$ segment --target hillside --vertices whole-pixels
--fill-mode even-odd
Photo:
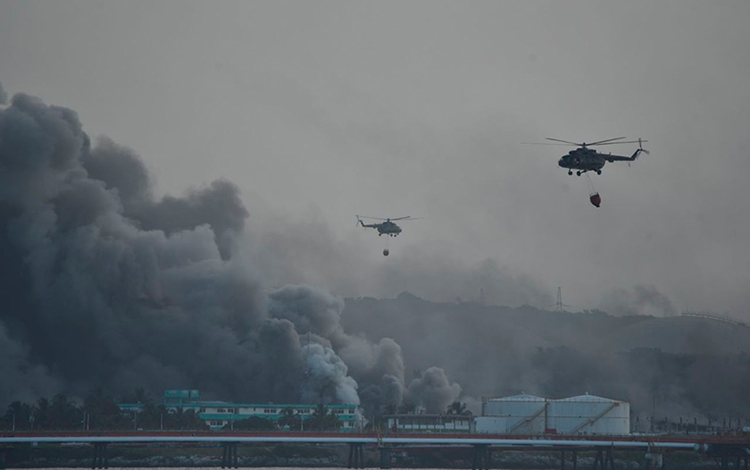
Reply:
[[[744,392],[750,385],[750,328],[732,325],[707,318],[677,317],[661,318],[642,316],[615,317],[602,312],[571,313],[542,311],[531,307],[510,308],[469,303],[433,303],[405,293],[394,299],[347,299],[341,322],[347,331],[376,341],[384,337],[394,338],[402,346],[407,381],[429,366],[443,367],[451,379],[459,383],[469,400],[524,391],[549,396],[573,395],[585,392],[631,400],[637,413],[651,410],[654,399],[662,404],[659,408],[670,413],[719,414],[749,404]]]

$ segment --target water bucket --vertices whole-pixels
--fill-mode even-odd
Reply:
[[[590,202],[596,207],[600,207],[601,201],[601,197],[598,192],[595,192],[590,194]]]

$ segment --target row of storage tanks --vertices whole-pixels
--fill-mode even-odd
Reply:
[[[539,434],[626,435],[630,433],[630,403],[586,394],[562,399],[551,399],[525,394],[515,396],[482,400],[482,415],[475,418],[475,432],[528,435]]]

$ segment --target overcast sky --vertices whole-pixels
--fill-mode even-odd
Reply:
[[[285,274],[274,273],[268,284],[292,280],[317,283],[341,295],[393,295],[411,284],[374,282],[369,275],[393,268],[469,269],[490,258],[513,276],[528,278],[552,298],[561,285],[565,302],[577,309],[601,307],[613,289],[649,285],[672,301],[676,310],[709,310],[750,320],[750,261],[748,204],[750,200],[750,1],[713,2],[680,0],[656,2],[422,1],[363,2],[5,1],[0,2],[0,82],[9,95],[23,91],[77,111],[87,134],[107,136],[139,153],[157,180],[157,194],[178,194],[224,176],[239,186],[251,215],[247,226],[255,251],[263,251],[263,231],[300,231],[287,239],[301,255],[286,259]],[[548,137],[590,141],[622,136],[647,138],[650,152],[632,165],[609,163],[593,181],[603,200],[600,209],[589,204],[586,178],[567,175],[556,163],[567,147],[521,145]],[[381,257],[384,240],[355,226],[354,214],[425,217],[405,224],[402,236],[390,242],[391,256]],[[629,156],[635,145],[607,148]]]

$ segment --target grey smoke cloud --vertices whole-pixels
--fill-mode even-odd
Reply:
[[[42,365],[35,364],[28,358],[29,348],[11,337],[6,327],[0,322],[0,373],[4,379],[0,383],[0,397],[6,399],[10,397],[20,400],[32,401],[40,396],[47,395],[60,389],[62,384],[50,375],[49,370]]]
[[[428,413],[444,413],[447,406],[459,397],[461,390],[461,386],[450,381],[443,369],[435,367],[431,367],[424,371],[422,375],[413,379],[409,385],[406,393],[407,399],[418,405],[423,405]]]
[[[137,222],[138,226],[144,230],[159,230],[168,235],[193,228],[202,224],[208,224],[214,233],[218,247],[223,259],[229,259],[234,236],[242,231],[248,214],[241,200],[237,186],[226,180],[218,180],[211,182],[207,188],[191,189],[185,197],[164,196],[160,201],[154,201],[152,195],[152,184],[146,166],[133,150],[117,144],[107,137],[101,137],[92,151],[83,155],[81,161],[91,178],[105,182],[108,188],[115,190],[123,207],[123,215]]]
[[[511,269],[490,256],[477,263],[473,263],[429,244],[409,243],[409,233],[394,241],[379,239],[374,232],[358,232],[359,238],[376,240],[366,250],[345,234],[343,229],[336,230],[314,206],[301,217],[281,216],[258,204],[252,212],[258,214],[257,223],[248,227],[249,237],[253,241],[251,256],[255,264],[277,284],[292,283],[308,283],[325,286],[343,297],[394,297],[405,291],[433,301],[454,301],[458,298],[465,301],[483,301],[488,304],[513,306],[532,305],[538,308],[548,308],[554,306],[553,288],[519,269]],[[391,244],[392,255],[385,260],[380,251],[387,242]]]
[[[0,390],[0,401],[53,392],[83,393],[95,385],[123,392],[139,386],[158,394],[163,389],[180,387],[201,388],[210,396],[257,401],[299,401],[361,404],[359,389],[376,401],[371,407],[398,405],[404,396],[404,369],[401,347],[391,338],[370,339],[346,333],[340,323],[345,301],[321,289],[303,285],[289,285],[264,294],[262,273],[249,268],[243,232],[248,215],[235,184],[217,179],[204,188],[190,190],[184,197],[166,196],[156,201],[151,177],[141,158],[132,150],[103,136],[92,146],[74,110],[45,104],[33,96],[18,93],[0,113],[0,240],[5,248],[0,256],[0,279],[9,289],[4,292],[5,307],[0,314],[0,368],[10,380]],[[415,387],[410,396],[419,397],[423,388],[427,403],[438,401],[434,387]]]
[[[376,344],[361,336],[353,336],[346,333],[340,322],[344,306],[344,301],[320,289],[304,285],[294,285],[283,287],[269,294],[268,312],[273,317],[291,322],[299,333],[305,337],[303,351],[309,374],[320,376],[320,380],[331,385],[323,387],[326,391],[326,397],[335,397],[340,400],[347,399],[349,403],[360,403],[353,401],[359,386],[369,389],[367,396],[377,397],[388,393],[390,402],[402,393],[389,390],[396,384],[403,389],[404,371],[401,347],[391,338],[381,338]],[[310,336],[309,347],[306,337],[308,331]],[[349,381],[356,378],[355,384]]]
[[[336,355],[334,351],[317,344],[311,344],[302,348],[308,373],[312,394],[306,398],[308,402],[312,402],[360,404],[357,392],[358,385],[355,380],[347,375],[348,369],[344,361]],[[303,389],[303,397],[305,392]]]
[[[245,264],[232,258],[231,232],[242,228],[246,214],[233,185],[220,181],[180,198],[151,199],[148,175],[136,154],[105,139],[93,151],[74,111],[44,104],[37,98],[17,93],[9,106],[0,112],[0,235],[3,241],[2,280],[9,280],[1,321],[25,344],[23,349],[3,334],[3,345],[16,353],[3,355],[3,367],[28,374],[30,387],[44,377],[58,388],[77,393],[95,385],[117,388],[143,386],[158,393],[163,388],[204,386],[218,396],[240,396],[258,400],[299,397],[299,390],[284,394],[290,383],[298,383],[302,371],[299,339],[291,324],[268,318],[258,280]],[[4,392],[2,399],[12,398],[13,389]]]
[[[639,315],[668,316],[676,314],[676,309],[668,297],[663,294],[654,285],[643,285],[639,284],[630,289],[617,288],[606,293],[603,297],[600,308],[610,314],[623,316],[628,315]]]

